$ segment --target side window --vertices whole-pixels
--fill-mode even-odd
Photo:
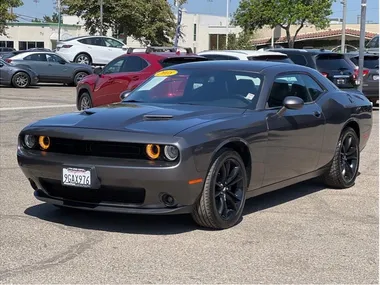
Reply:
[[[305,66],[307,65],[307,61],[305,57],[303,55],[291,54],[293,55],[288,55],[291,60],[296,64]]]
[[[59,62],[63,60],[62,58],[56,55],[52,54],[47,54],[46,57],[47,57],[47,61],[50,62]]]
[[[273,83],[267,103],[267,107],[271,108],[283,106],[283,100],[288,96],[294,96],[299,97],[304,100],[305,104],[312,101],[301,75],[299,74],[288,74],[286,75],[282,75],[276,77]]]
[[[120,42],[110,38],[104,38],[105,45],[108,47],[117,48],[121,48],[125,45],[124,44]]]
[[[109,74],[122,72],[121,70],[125,60],[125,58],[118,58],[120,59],[116,59],[108,64],[104,69],[103,72],[103,74]]]
[[[128,56],[126,59],[126,60],[121,72],[137,72],[141,71],[147,67],[148,67],[148,63],[143,59],[138,56]]]
[[[24,58],[24,60],[37,61],[47,61],[47,59],[45,54],[32,54]]]
[[[317,99],[318,96],[324,92],[324,89],[311,77],[307,75],[301,75],[302,78],[309,93],[313,101]]]
[[[368,48],[378,48],[379,46],[379,37],[377,36],[378,37],[374,37],[373,40],[372,38],[368,44]]]
[[[103,38],[98,37],[95,37],[91,38],[87,38],[79,40],[78,41],[82,43],[82,44],[98,46],[105,46],[105,44],[103,40]]]

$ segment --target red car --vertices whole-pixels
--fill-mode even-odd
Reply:
[[[147,48],[145,52],[133,52],[133,48],[129,48],[127,53],[114,59],[103,68],[96,68],[93,74],[85,77],[78,83],[76,88],[77,92],[77,97],[76,102],[78,111],[93,107],[119,102],[121,93],[125,91],[131,91],[142,83],[152,75],[164,67],[182,63],[208,60],[207,58],[193,54],[191,49],[186,49],[186,53],[175,52],[172,48],[169,52],[158,52],[161,48]]]

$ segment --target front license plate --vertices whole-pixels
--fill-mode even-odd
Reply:
[[[62,184],[66,186],[83,187],[87,188],[91,188],[91,183],[92,179],[91,174],[91,170],[89,169],[77,168],[66,167],[68,168],[63,168],[62,173]]]
[[[373,75],[373,80],[379,80],[379,75]]]
[[[344,85],[346,81],[344,80],[346,79],[337,79],[337,84],[342,85],[343,83]]]

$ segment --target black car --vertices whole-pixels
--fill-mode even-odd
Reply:
[[[363,69],[364,67],[363,74],[363,92],[368,99],[374,104],[379,100],[379,55],[371,53],[365,53],[364,56]],[[356,53],[348,53],[347,55],[353,63],[357,66],[359,65],[359,55],[356,51]]]
[[[288,55],[291,60],[296,64],[309,67],[317,70],[341,89],[357,89],[360,84],[358,80],[358,70],[354,64],[349,59],[346,55],[322,49],[293,49],[285,48],[283,49],[268,49],[271,51],[278,51]]]
[[[372,130],[372,104],[364,96],[341,90],[314,69],[286,63],[263,61],[228,60],[187,63],[164,68],[131,92],[121,103],[56,116],[40,120],[24,128],[19,134],[17,153],[18,164],[29,181],[37,199],[59,206],[90,210],[150,214],[172,214],[189,213],[200,226],[222,229],[236,225],[241,218],[246,199],[315,177],[321,177],[329,187],[346,188],[354,185],[358,172],[361,151],[365,148]]]

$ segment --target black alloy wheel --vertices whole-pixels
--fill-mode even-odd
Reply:
[[[194,220],[199,226],[215,229],[225,229],[236,225],[241,219],[246,199],[247,179],[247,175],[245,166],[239,154],[236,151],[226,148],[219,151],[208,172],[201,195],[195,204],[192,214]]]
[[[322,176],[324,181],[326,185],[330,187],[343,189],[344,188],[348,188],[354,185],[358,173],[360,162],[359,139],[355,131],[350,127],[346,127],[342,132],[339,139],[332,162],[327,172]]]

